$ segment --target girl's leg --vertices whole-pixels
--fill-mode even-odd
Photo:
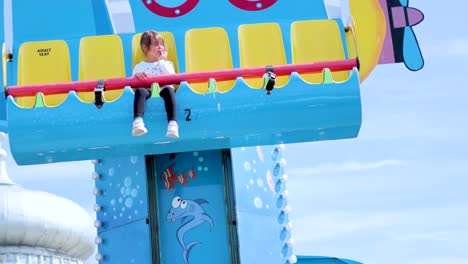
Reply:
[[[179,138],[178,125],[176,121],[176,109],[175,90],[173,86],[164,86],[160,92],[160,96],[164,99],[166,112],[167,114],[168,126],[166,134],[167,137],[178,138]]]
[[[163,87],[160,93],[160,96],[164,99],[166,114],[167,112],[167,118],[168,122],[171,121],[176,121],[176,110],[175,89],[171,86],[167,86]]]
[[[137,88],[136,92],[135,90],[134,105],[134,118],[141,117],[139,118],[143,118],[145,107],[146,101],[151,95],[150,91],[148,89],[144,88]]]
[[[134,103],[134,120],[132,124],[132,135],[135,136],[141,136],[147,133],[147,130],[144,124],[143,119],[144,112],[145,108],[146,100],[151,96],[151,92],[144,88],[138,88],[135,92]]]

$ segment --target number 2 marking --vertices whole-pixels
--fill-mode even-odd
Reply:
[[[191,109],[185,109],[186,117],[185,121],[186,120],[187,121],[191,121],[191,117],[190,119],[191,113]]]

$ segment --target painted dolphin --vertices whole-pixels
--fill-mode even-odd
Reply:
[[[175,196],[172,201],[172,207],[169,211],[167,217],[167,221],[172,222],[182,218],[182,224],[177,230],[177,238],[179,243],[183,249],[183,258],[186,264],[189,264],[189,255],[192,248],[196,245],[202,243],[198,241],[194,241],[185,245],[184,238],[185,233],[189,231],[206,222],[210,223],[210,232],[213,228],[214,224],[212,218],[208,215],[200,205],[209,202],[203,199],[189,200],[182,200],[179,196]],[[191,218],[191,219],[184,223],[185,220]]]

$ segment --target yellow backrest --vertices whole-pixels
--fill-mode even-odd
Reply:
[[[123,50],[121,38],[117,35],[104,35],[102,36],[91,36],[81,38],[79,50],[79,80],[92,80],[116,78],[121,78],[125,77],[125,67]],[[113,90],[111,91],[106,91],[104,94],[106,101],[113,101],[120,97],[124,90]],[[84,101],[89,102],[94,102],[94,92],[85,92],[79,93],[79,97]]]
[[[211,28],[192,29],[186,32],[185,40],[186,72],[193,72],[229,69],[233,68],[231,50],[228,36],[225,29],[218,27]],[[235,82],[234,80],[230,81],[221,81],[216,83],[218,91],[222,92],[226,92],[233,88]],[[198,93],[206,93],[208,90],[208,83],[192,83],[190,85],[193,90]]]
[[[356,58],[357,56],[356,42],[355,27],[353,26],[349,26],[347,31],[345,32],[345,36],[348,50],[348,54],[349,58]]]
[[[17,81],[18,85],[26,85],[52,83],[63,82],[67,82],[71,81],[70,59],[68,46],[66,42],[62,40],[52,40],[50,41],[26,42],[21,45],[19,49],[18,62],[18,68]],[[50,106],[56,106],[63,102],[67,97],[67,93],[63,94],[45,96],[44,101],[45,105]],[[35,96],[19,97],[17,103],[20,107],[31,108],[35,106]]]
[[[297,21],[292,23],[291,28],[292,59],[293,63],[319,62],[345,59],[343,44],[339,28],[337,22],[333,20],[310,20],[306,21]],[[323,83],[323,73],[315,73],[313,74],[301,74],[301,77],[305,80],[311,83]],[[348,71],[342,71],[340,72],[332,72],[333,81],[340,82],[348,79]]]
[[[250,24],[240,25],[238,29],[239,43],[240,67],[242,68],[263,66],[272,65],[282,65],[287,63],[283,44],[283,40],[281,30],[279,24],[275,23],[263,23],[259,24]],[[255,88],[262,88],[263,84],[263,78],[250,79],[246,80],[249,85]],[[280,87],[288,83],[289,78],[288,76],[277,76],[275,87]]]
[[[165,45],[168,52],[168,57],[167,59],[173,63],[176,73],[179,72],[177,53],[175,41],[173,34],[170,32],[159,32],[162,36],[164,40]],[[141,49],[140,45],[140,41],[142,33],[138,33],[133,36],[132,41],[132,69],[138,63],[146,59]]]
[[[2,74],[3,82],[4,86],[6,86],[8,82],[7,81],[7,74],[6,65],[8,58],[7,50],[6,45],[6,43],[3,43],[2,48]]]

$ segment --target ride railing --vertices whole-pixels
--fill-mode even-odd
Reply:
[[[122,87],[129,86],[133,88],[144,87],[150,87],[154,84],[161,86],[179,84],[183,82],[200,83],[209,83],[212,81],[221,81],[234,80],[239,77],[246,79],[263,76],[264,80],[264,87],[270,92],[274,87],[276,76],[289,76],[292,72],[300,73],[318,73],[326,70],[324,81],[325,83],[330,82],[329,73],[332,71],[340,71],[351,70],[355,67],[359,69],[359,59],[352,59],[322,62],[316,62],[296,64],[278,65],[274,65],[259,67],[244,68],[185,73],[166,74],[154,76],[149,76],[144,80],[137,79],[136,77],[118,78],[114,78],[103,80],[77,81],[57,83],[11,86],[7,88],[7,96],[19,97],[30,96],[35,96],[39,93],[45,95],[66,94],[71,91],[78,92],[100,92],[122,89]],[[209,91],[214,92],[214,90]]]

